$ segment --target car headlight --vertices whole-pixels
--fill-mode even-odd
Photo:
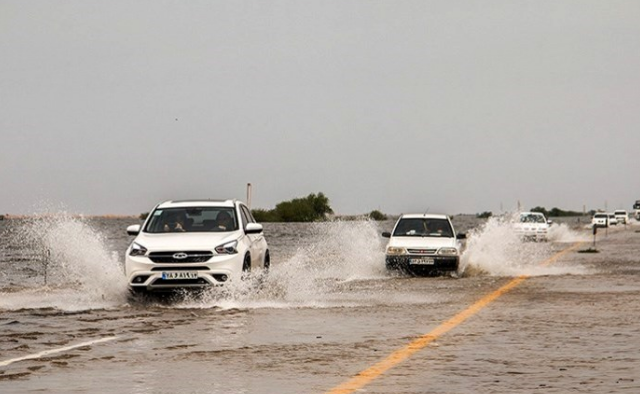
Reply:
[[[454,256],[458,254],[458,250],[456,248],[452,247],[443,247],[438,250],[438,255],[445,255]]]
[[[401,255],[406,254],[406,249],[401,247],[395,247],[391,246],[387,248],[387,255]]]
[[[215,250],[218,254],[234,254],[238,253],[237,246],[239,241],[235,240],[216,247]]]
[[[132,256],[144,256],[147,252],[148,250],[143,246],[133,241],[132,246],[129,255]]]

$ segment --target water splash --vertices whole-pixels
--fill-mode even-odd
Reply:
[[[268,275],[258,272],[248,281],[233,284],[221,292],[215,289],[199,300],[187,300],[181,306],[190,307],[254,308],[329,307],[335,306],[348,307],[374,302],[376,295],[380,293],[374,283],[370,289],[356,292],[350,291],[350,283],[389,278],[384,267],[384,250],[377,225],[374,221],[336,222],[313,223],[308,239],[298,247],[294,255],[281,263],[273,264]]]
[[[588,234],[578,232],[572,229],[565,223],[558,224],[552,224],[549,229],[548,233],[548,237],[549,241],[562,243],[583,242],[587,242],[591,240]]]
[[[0,309],[41,308],[51,307],[68,310],[79,310],[109,307],[123,303],[126,299],[126,283],[121,265],[116,254],[107,250],[104,237],[97,231],[93,229],[81,218],[71,216],[65,213],[37,216],[19,222],[9,233],[9,243],[15,246],[12,259],[17,269],[34,272],[38,280],[37,284],[29,286],[21,283],[15,288],[7,288],[0,290]]]
[[[469,232],[466,248],[462,255],[461,270],[465,276],[483,275],[504,276],[512,276],[529,275],[534,276],[545,275],[582,274],[587,271],[583,266],[564,266],[559,263],[544,267],[539,264],[554,254],[554,250],[550,242],[525,242],[514,230],[513,225],[515,217],[512,213],[503,216],[490,218],[485,224]],[[549,240],[559,242],[571,242],[581,240],[579,235],[571,230],[565,225],[556,225],[554,230],[550,230]]]

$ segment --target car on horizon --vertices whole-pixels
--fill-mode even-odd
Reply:
[[[450,219],[447,215],[439,214],[402,214],[395,224],[392,232],[383,232],[382,236],[389,239],[386,249],[385,264],[388,270],[399,270],[410,274],[417,275],[450,272],[458,272],[462,245],[460,240],[466,238],[466,234],[456,234]]]
[[[614,216],[619,224],[627,224],[629,220],[629,218],[628,214],[626,210],[615,210],[614,212]]]
[[[540,242],[546,242],[548,239],[548,232],[551,221],[546,219],[546,217],[541,212],[521,212],[516,216],[516,220],[513,226],[516,233],[525,240],[530,240]]]
[[[609,215],[606,213],[599,212],[601,213],[595,213],[593,217],[592,218],[592,227],[603,228],[609,227]]]
[[[268,246],[263,234],[263,225],[257,224],[246,204],[236,200],[187,200],[183,201],[168,201],[158,204],[150,213],[142,225],[132,225],[127,228],[127,234],[135,236],[125,255],[125,272],[129,288],[134,293],[168,291],[179,289],[200,289],[224,285],[241,279],[254,269],[268,270],[270,265],[270,256]]]
[[[608,213],[607,213],[609,220],[609,226],[617,225],[618,223],[618,221],[614,213],[612,212]]]

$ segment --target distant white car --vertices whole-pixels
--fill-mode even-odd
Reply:
[[[542,213],[538,212],[522,212],[517,215],[517,219],[513,226],[516,233],[526,240],[541,241],[546,242],[550,223]]]
[[[609,226],[616,225],[618,224],[618,221],[614,213],[608,213],[609,222]]]
[[[592,218],[592,226],[595,227],[601,228],[605,228],[609,226],[609,215],[605,213],[595,213],[593,217]]]
[[[125,262],[125,271],[129,287],[132,292],[167,291],[178,289],[201,289],[206,287],[223,285],[230,281],[237,281],[254,268],[268,269],[270,265],[270,257],[267,243],[264,238],[262,225],[256,223],[247,205],[235,200],[218,201],[204,200],[195,201],[167,201],[156,206],[148,216],[143,225],[135,225],[127,227],[127,234],[137,236],[126,251]]]
[[[628,214],[626,210],[616,210],[615,212],[614,210],[614,215],[618,223],[623,224],[627,224],[629,220],[629,218]]]
[[[466,234],[456,234],[452,224],[448,216],[440,214],[404,214],[397,221],[392,232],[383,232],[382,236],[390,239],[386,248],[386,267],[390,270],[401,270],[413,274],[424,274],[440,272],[454,272],[458,270],[461,250],[462,246],[460,240],[466,238]]]

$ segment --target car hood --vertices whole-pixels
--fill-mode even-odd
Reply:
[[[212,250],[216,247],[227,242],[239,239],[242,234],[241,230],[236,232],[214,233],[165,233],[157,234],[141,233],[136,237],[135,242],[143,246],[151,251],[167,251],[204,250]]]
[[[444,237],[446,238],[432,237],[394,237],[389,240],[388,246],[411,248],[430,248],[453,247],[458,247],[457,240],[454,238]]]

